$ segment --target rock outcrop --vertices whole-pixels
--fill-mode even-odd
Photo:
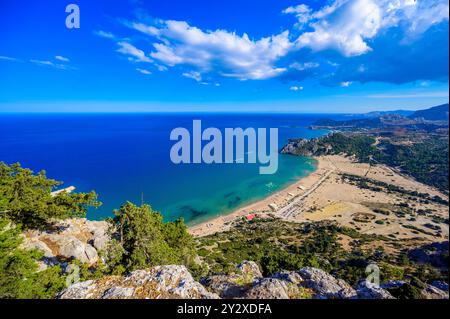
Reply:
[[[425,288],[422,291],[422,295],[427,299],[449,299],[449,294],[448,287],[446,290],[442,289],[439,288],[433,285],[427,284]]]
[[[59,294],[58,298],[63,299],[181,299],[217,299],[219,296],[206,290],[206,288],[196,281],[193,278],[185,266],[173,265],[154,267],[148,270],[137,270],[124,277],[118,276],[108,276],[98,280],[93,280],[77,283],[71,286]]]
[[[337,279],[322,270],[310,267],[305,267],[307,268],[303,268],[298,272],[304,281],[303,285],[308,288],[312,289],[315,293],[314,298],[325,299],[344,299],[355,298],[357,294],[355,290],[347,283],[341,279]]]
[[[388,290],[370,283],[365,280],[363,280],[358,284],[357,291],[357,295],[359,299],[395,299]],[[394,284],[388,286],[393,287],[396,285]]]
[[[72,259],[76,259],[83,263],[90,265],[96,264],[99,260],[99,252],[105,249],[110,241],[109,229],[110,225],[104,221],[89,221],[85,219],[70,219],[54,224],[51,230],[41,231],[36,230],[24,232],[23,248],[36,249],[41,251],[45,254],[40,268],[45,268],[45,265],[52,265],[65,262]]]
[[[324,138],[317,138],[307,139],[300,138],[296,139],[289,139],[288,142],[280,151],[281,154],[287,154],[301,156],[309,156],[326,155],[333,154],[333,149],[330,143],[324,143]]]
[[[98,280],[93,280],[77,283],[64,290],[58,297],[64,299],[146,299],[161,298],[214,299],[220,298],[229,299],[304,299],[308,298],[319,299],[395,299],[387,289],[399,287],[406,283],[402,281],[394,281],[386,283],[380,287],[376,286],[365,281],[361,281],[355,289],[343,280],[336,278],[320,269],[309,267],[302,268],[298,271],[282,271],[264,279],[256,263],[245,261],[236,267],[236,271],[231,274],[217,274],[202,278],[199,282],[195,281],[185,266],[170,265],[154,267],[148,270],[140,270],[132,272],[126,276],[108,276]],[[435,286],[445,287],[445,283],[439,282],[434,285],[427,285],[422,294],[428,299],[447,298],[449,293]]]

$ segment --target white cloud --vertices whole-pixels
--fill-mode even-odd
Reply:
[[[377,94],[367,95],[366,97],[370,98],[379,99],[396,99],[415,98],[432,98],[430,97],[439,98],[448,98],[449,96],[449,92],[447,91],[437,91],[435,92],[411,93],[405,94]]]
[[[198,82],[202,81],[202,77],[200,73],[195,71],[190,71],[192,72],[187,72],[182,74],[182,76],[193,79]]]
[[[145,75],[150,75],[153,73],[149,71],[149,70],[138,68],[136,68],[137,71]]]
[[[113,39],[115,38],[114,34],[113,34],[110,32],[99,30],[98,31],[94,31],[94,34],[101,37],[109,39]]]
[[[371,50],[364,39],[372,39],[377,33],[381,26],[382,13],[379,7],[371,0],[338,1],[330,7],[326,7],[312,16],[310,25],[315,31],[303,33],[297,40],[298,48],[307,47],[315,51],[330,49],[338,50],[346,56],[360,55]]]
[[[340,85],[342,87],[348,87],[353,83],[350,81],[344,81],[346,82],[341,82]]]
[[[297,19],[298,19],[298,23],[296,25],[297,28],[302,29],[307,22],[311,20],[311,13],[312,11],[308,6],[304,4],[300,4],[300,5],[288,7],[287,9],[283,10],[284,15],[285,14],[294,14]]]
[[[121,47],[116,51],[118,52],[128,56],[131,61],[138,62],[147,62],[149,63],[153,61],[148,57],[146,55],[143,51],[137,48],[131,44],[127,42],[121,41],[122,42],[118,42],[119,47]]]
[[[68,64],[56,63],[52,61],[48,60],[40,60],[36,59],[24,60],[26,61],[17,58],[5,56],[0,56],[0,60],[2,60],[14,62],[23,62],[27,63],[28,62],[35,65],[49,67],[61,70],[77,70],[77,68],[69,65]],[[59,61],[68,62],[70,60],[61,56],[55,56],[54,58]]]
[[[448,19],[448,0],[422,0],[418,1],[412,0],[335,0],[332,4],[315,11],[306,6],[298,7],[290,7],[282,12],[286,13],[295,14],[302,28],[306,23],[312,31],[305,32],[298,37],[296,44],[298,48],[309,48],[314,51],[318,51],[330,49],[339,51],[345,56],[354,56],[364,54],[371,50],[368,42],[379,34],[381,30],[399,25],[405,30],[406,38],[417,37],[427,30],[433,25]]]
[[[57,55],[59,56],[55,56],[55,59],[63,62],[67,62],[71,61],[67,58],[62,56]]]
[[[30,62],[37,65],[50,67],[62,70],[72,70],[76,69],[76,68],[66,65],[52,62],[52,61],[45,60],[41,60],[31,59]]]
[[[155,64],[155,66],[159,71],[163,72],[168,70],[168,68],[166,66]]]
[[[300,61],[306,57],[301,55],[305,48],[316,52],[329,50],[338,51],[345,57],[352,57],[365,54],[378,44],[374,39],[387,34],[386,29],[396,27],[400,38],[388,39],[397,45],[407,44],[419,37],[432,26],[448,19],[448,0],[329,0],[327,5],[316,10],[304,4],[294,5],[283,10],[284,14],[293,15],[297,21],[292,32],[287,31],[257,39],[252,38],[245,33],[238,34],[224,29],[206,30],[190,25],[184,21],[151,19],[152,23],[145,23],[141,21],[121,21],[125,26],[141,33],[150,45],[139,49],[129,42],[131,37],[121,39],[106,31],[94,31],[96,35],[114,40],[119,47],[118,52],[127,56],[130,61],[151,63],[155,70],[164,71],[177,66],[183,76],[191,78],[199,82],[206,77],[210,84],[220,77],[229,77],[241,80],[260,80],[272,78],[285,74],[297,76],[299,72],[289,72],[295,70],[304,72],[304,76],[320,73],[321,69],[311,72],[307,70],[320,67],[318,62],[297,62],[293,59]],[[339,69],[347,60],[335,57],[340,64],[322,59],[310,58],[321,62],[326,70],[327,64]],[[362,64],[356,71],[366,74],[371,71],[369,62],[367,67]],[[342,76],[333,83],[338,83],[347,79],[357,81],[348,76]],[[340,86],[349,86],[352,82],[342,82]],[[329,75],[336,76],[338,70]]]
[[[320,66],[320,64],[315,62],[309,62],[301,63],[295,62],[288,66],[291,68],[301,71],[309,69],[316,68]]]
[[[255,79],[265,79],[277,76],[287,69],[275,66],[276,61],[287,54],[292,47],[288,30],[279,34],[253,41],[245,33],[241,36],[225,30],[207,31],[191,26],[183,21],[168,20],[161,22],[161,27],[147,26],[141,23],[134,23],[128,24],[133,28],[143,33],[157,38],[160,42],[154,43],[154,50],[149,56],[168,67],[179,65],[191,66],[199,72],[205,73],[214,71],[222,76],[233,77],[242,80]]]
[[[19,59],[11,57],[5,56],[0,56],[0,60],[10,61],[15,62],[19,61]]]
[[[292,86],[291,85],[290,90],[295,91],[302,91],[304,88],[301,86]]]

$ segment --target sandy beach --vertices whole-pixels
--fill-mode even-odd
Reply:
[[[371,166],[364,163],[358,163],[347,157],[341,156],[314,157],[317,161],[317,168],[314,172],[283,189],[259,201],[239,209],[230,214],[218,217],[189,228],[190,233],[197,237],[204,236],[228,230],[232,227],[233,221],[244,218],[250,214],[256,214],[259,218],[271,215],[290,221],[301,222],[328,220],[333,220],[342,225],[358,229],[362,233],[385,235],[391,235],[395,234],[396,238],[415,238],[419,235],[426,240],[433,240],[437,237],[448,238],[449,230],[447,225],[442,226],[438,236],[422,226],[432,222],[432,217],[415,214],[414,218],[407,219],[394,213],[387,216],[381,216],[373,212],[380,208],[395,211],[398,204],[409,200],[397,194],[385,192],[377,192],[367,189],[362,189],[343,180],[341,174],[351,174],[399,186],[405,189],[440,197],[448,200],[448,197],[432,187],[420,183],[411,178],[404,176],[384,165]],[[434,212],[434,216],[448,219],[448,207],[434,203],[427,203],[411,202],[414,210],[429,210]],[[367,221],[361,221],[361,217],[369,218]]]
[[[271,195],[261,200],[243,207],[229,214],[215,218],[193,226],[189,228],[190,233],[195,236],[204,236],[218,232],[225,231],[230,228],[231,222],[239,218],[243,218],[250,214],[255,214],[261,217],[268,214],[276,214],[279,210],[293,202],[295,199],[304,194],[320,180],[326,173],[330,171],[330,163],[323,158],[317,157],[317,167],[314,172],[283,189],[278,191]]]

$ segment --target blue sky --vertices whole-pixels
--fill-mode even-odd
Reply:
[[[87,112],[168,111],[331,112],[361,112],[392,109],[417,109],[448,102],[448,36],[449,31],[448,0],[376,0],[286,1],[276,0],[254,1],[219,1],[125,0],[119,1],[63,0],[0,0],[0,112]],[[81,29],[67,29],[65,8],[71,2],[80,7]]]

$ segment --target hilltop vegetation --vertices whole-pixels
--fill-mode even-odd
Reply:
[[[61,183],[47,178],[44,172],[35,173],[16,164],[9,166],[0,162],[0,298],[51,298],[65,286],[65,280],[67,275],[59,265],[50,267],[38,272],[38,263],[43,257],[43,253],[34,249],[24,249],[21,245],[23,241],[22,230],[31,230],[35,229],[52,230],[54,222],[75,217],[84,217],[89,207],[97,208],[100,204],[95,193],[78,193],[68,194],[64,192],[54,195],[50,193]],[[193,238],[188,232],[182,219],[174,222],[164,223],[161,214],[152,210],[149,205],[137,206],[127,202],[120,209],[115,211],[115,217],[110,221],[114,234],[104,254],[105,263],[100,263],[94,267],[89,267],[74,260],[81,268],[80,273],[81,280],[101,277],[106,274],[119,274],[156,265],[167,264],[183,264],[195,268],[194,258],[195,254]]]
[[[393,143],[392,140],[383,140],[377,148],[376,152],[374,152],[373,157],[376,161],[398,169],[404,173],[413,177],[417,180],[421,182],[435,187],[448,194],[449,186],[449,182],[448,178],[449,170],[449,149],[448,138],[432,136],[409,144]]]
[[[0,217],[8,219],[24,228],[37,228],[44,227],[53,219],[63,219],[77,217],[85,217],[87,211],[89,207],[97,208],[101,205],[95,192],[85,193],[70,193],[62,192],[54,196],[50,192],[63,183],[47,178],[44,170],[35,174],[29,169],[22,168],[20,164],[13,164],[9,166],[0,161]]]
[[[346,135],[339,133],[331,134],[324,137],[309,140],[299,139],[293,139],[289,140],[289,144],[282,149],[280,153],[311,156],[318,156],[334,154],[340,154],[342,153],[355,156],[361,161],[368,161],[370,156],[374,153],[375,149],[374,145],[375,141],[374,137],[359,135]]]
[[[420,182],[433,186],[446,193],[448,193],[449,186],[448,182],[449,152],[448,135],[426,136],[411,136],[388,137],[378,138],[378,144],[374,136],[364,133],[333,133],[324,137],[308,140],[298,139],[289,141],[288,145],[284,146],[281,152],[286,154],[315,156],[344,154],[355,157],[360,162],[385,164],[413,177]]]
[[[446,271],[442,272],[430,265],[416,264],[408,256],[408,249],[403,249],[401,241],[381,236],[360,234],[357,230],[339,226],[331,222],[306,223],[300,224],[287,222],[276,219],[259,219],[252,222],[242,221],[231,231],[208,236],[197,240],[198,252],[204,262],[208,265],[211,272],[229,272],[234,270],[232,266],[245,260],[253,260],[258,263],[265,276],[269,276],[281,270],[295,270],[308,266],[322,269],[354,285],[366,277],[365,270],[370,263],[376,262],[381,268],[381,281],[415,279],[426,281],[442,279],[448,280]],[[384,250],[387,245],[392,245],[398,249],[396,254],[388,253]],[[349,244],[343,245],[344,239]]]

